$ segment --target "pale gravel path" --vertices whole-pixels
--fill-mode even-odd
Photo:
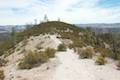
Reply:
[[[120,71],[116,70],[115,62],[106,64],[107,65],[98,66],[100,65],[95,65],[94,60],[90,59],[79,59],[77,54],[74,53],[73,50],[69,50],[66,52],[59,52],[61,53],[57,54],[58,60],[59,60],[61,64],[57,67],[52,79],[49,80],[120,80]]]
[[[62,52],[58,54],[57,55],[58,59],[62,62],[61,63],[57,68],[52,80],[97,80],[96,77],[89,72],[87,70],[85,65],[79,60],[77,55],[72,51],[74,50],[69,50],[66,52]]]
[[[79,59],[77,54],[72,50],[69,50],[69,49],[65,52],[59,52],[56,54],[56,58],[52,59],[51,61],[40,66],[41,67],[34,68],[30,70],[20,70],[16,69],[16,65],[14,64],[12,64],[6,67],[5,70],[6,76],[5,80],[23,80],[25,78],[27,80],[120,80],[120,71],[116,70],[115,64],[114,63],[110,63],[102,66],[99,66],[94,64],[94,60],[90,59]],[[49,67],[48,71],[47,68],[47,67]],[[11,79],[9,78],[14,77]]]

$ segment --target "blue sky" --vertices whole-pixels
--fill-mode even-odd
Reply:
[[[43,20],[44,15],[47,14],[49,20],[56,20],[59,18],[63,21],[71,23],[116,23],[120,22],[120,1],[118,0],[0,0],[0,25],[18,24],[26,24],[33,23],[34,19],[37,19],[38,23]]]

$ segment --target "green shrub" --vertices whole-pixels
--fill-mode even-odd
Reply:
[[[116,65],[117,66],[117,70],[120,70],[120,61],[119,59]]]
[[[22,61],[18,64],[18,68],[21,69],[30,69],[34,66],[23,61]]]
[[[14,48],[12,42],[13,41],[8,41],[6,42],[0,43],[0,56],[2,56],[2,55],[7,53],[8,54],[9,52],[9,56],[14,50]]]
[[[45,54],[50,58],[55,57],[56,50],[54,49],[48,48],[45,50]]]
[[[20,69],[30,69],[36,65],[39,64],[43,63],[47,61],[48,61],[48,57],[44,55],[46,54],[42,53],[32,52],[31,51],[25,55],[23,59],[18,65]]]
[[[117,49],[116,47],[116,50],[113,52],[111,52],[110,57],[114,59],[115,60],[120,60],[120,48]]]
[[[48,61],[50,57],[44,52],[42,52],[42,53],[38,55],[40,59],[41,63],[47,62]]]
[[[44,48],[42,48],[42,47],[38,45],[38,46],[35,47],[39,50]]]
[[[111,51],[109,49],[103,48],[98,48],[97,47],[96,52],[100,52],[100,54],[102,57],[106,57],[110,56]]]
[[[25,38],[22,42],[22,46],[26,46],[28,42],[27,38],[26,40]]]
[[[77,52],[78,54],[82,51],[81,50],[79,47],[75,47],[73,48],[74,52]]]
[[[20,51],[20,48],[17,48],[16,51]]]
[[[96,64],[100,65],[104,65],[107,61],[106,62],[105,57],[101,56],[98,56],[95,62]]]
[[[71,44],[75,47],[80,47],[81,48],[85,46],[85,43],[80,39],[77,38],[73,40],[73,44]]]
[[[74,50],[75,46],[73,44],[69,44],[70,45],[68,46],[71,50],[73,48]]]
[[[39,62],[39,55],[38,57],[39,54],[38,53],[30,52],[26,55],[25,56],[25,62],[28,62],[30,64],[34,64],[38,62]]]
[[[21,69],[30,69],[43,63],[48,61],[50,59],[48,58],[53,58],[55,56],[55,52],[56,52],[54,49],[48,48],[43,52],[38,52],[40,53],[36,52],[33,52],[29,51],[24,57],[22,61],[18,64],[18,68]]]
[[[1,66],[5,66],[5,65],[7,62],[8,61],[2,58],[0,58],[0,68]]]
[[[2,70],[0,70],[0,80],[4,80],[5,75],[4,77],[4,71]]]
[[[58,47],[58,51],[66,51],[66,46],[64,44],[60,44]]]
[[[93,50],[90,48],[86,48],[85,50],[81,49],[78,50],[79,57],[82,59],[87,58],[92,58],[93,56]]]

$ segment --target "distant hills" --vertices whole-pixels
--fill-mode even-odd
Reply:
[[[120,23],[96,23],[92,24],[76,24],[77,26],[84,27],[88,27],[101,28],[120,28]]]
[[[11,32],[11,31],[13,27],[17,30],[15,31],[19,31],[18,32],[25,29],[26,27],[26,25],[0,25],[0,33],[7,33]]]
[[[94,24],[75,24],[79,27],[84,27],[82,28],[86,27],[90,27],[94,33],[95,32],[96,34],[105,33],[120,33],[120,23],[113,23],[109,24],[101,23],[98,23]]]
[[[104,23],[96,23],[92,24],[75,24],[76,26],[86,28],[86,27],[90,27],[92,30],[93,31],[97,33],[103,33],[114,32],[118,32],[116,33],[120,32],[120,23],[112,23],[108,24]],[[25,25],[0,25],[0,33],[6,33],[11,32],[12,28],[14,27],[15,28],[17,32],[22,31],[28,26]]]
[[[11,34],[10,33],[13,27],[14,27],[17,32],[23,31],[26,27],[25,25],[7,25],[3,26],[0,26],[0,43],[9,39]]]

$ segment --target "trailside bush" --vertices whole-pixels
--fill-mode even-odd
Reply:
[[[98,48],[97,47],[96,52],[99,52],[102,57],[106,57],[110,56],[111,51],[109,49],[103,48]]]
[[[23,59],[18,65],[20,69],[31,69],[32,68],[34,64],[38,63],[39,59],[37,53],[34,53],[30,51],[30,52],[25,55]]]
[[[73,44],[69,44],[70,45],[68,46],[71,50],[73,48],[74,50],[75,46]]]
[[[7,42],[0,43],[0,56],[2,56],[2,55],[7,53],[5,52],[7,52],[12,49],[13,49],[13,46],[12,41],[5,41]],[[12,52],[8,53],[11,54],[11,53]]]
[[[76,39],[76,41],[74,38],[72,46],[73,45],[75,47],[80,47],[81,48],[85,46],[84,40],[83,42],[80,38],[80,40]]]
[[[48,61],[50,59],[48,58],[53,58],[55,56],[55,52],[56,52],[54,49],[48,48],[43,52],[35,52],[29,51],[20,62],[18,65],[18,68],[21,69],[30,69],[36,66]]]
[[[48,61],[48,57],[45,53],[41,53],[33,52],[29,51],[24,57],[22,61],[18,64],[18,67],[21,69],[31,69],[33,67],[38,64],[44,63],[44,62]]]
[[[120,60],[120,48],[117,49],[113,52],[110,54],[110,57],[114,59],[115,60]]]
[[[66,51],[66,46],[64,44],[60,44],[58,47],[58,51]]]
[[[34,66],[23,61],[21,61],[18,65],[19,69],[30,69]]]
[[[119,59],[116,65],[117,66],[117,70],[120,70],[120,61]]]
[[[107,61],[106,62],[105,57],[101,56],[97,56],[97,58],[95,62],[96,64],[100,65],[104,65]]]
[[[5,65],[7,62],[8,61],[2,58],[0,58],[0,68],[1,66],[5,66]]]
[[[4,80],[5,75],[4,77],[4,71],[2,70],[0,70],[0,80]]]
[[[93,49],[91,48],[88,48],[84,49],[79,49],[78,52],[79,56],[81,59],[88,58],[92,58],[93,56]]]
[[[25,58],[24,61],[30,64],[34,64],[38,63],[40,59],[39,55],[40,54],[36,52],[32,52],[30,51],[26,56],[25,54]]]
[[[55,56],[56,50],[51,48],[47,48],[45,51],[45,54],[50,58],[56,57]]]

